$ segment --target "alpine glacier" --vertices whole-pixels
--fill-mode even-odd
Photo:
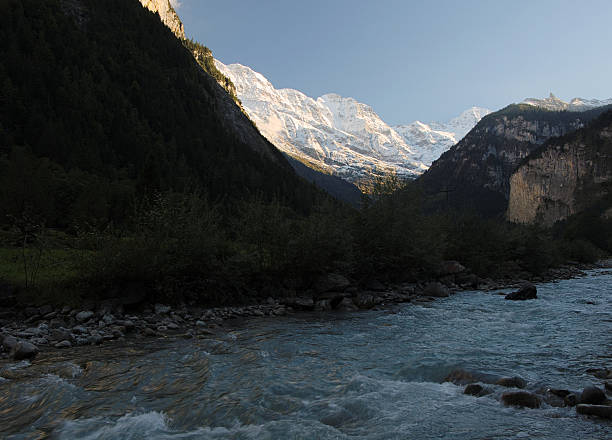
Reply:
[[[370,181],[372,177],[395,171],[399,177],[416,177],[425,171],[435,159],[457,142],[490,111],[483,108],[473,107],[447,123],[433,123],[427,124],[417,121],[410,124],[391,127],[382,120],[369,105],[335,94],[327,94],[314,99],[294,89],[277,89],[262,75],[245,66],[238,64],[226,65],[216,59],[217,68],[234,83],[239,98],[246,112],[266,138],[282,151],[316,168],[320,168],[357,184]]]

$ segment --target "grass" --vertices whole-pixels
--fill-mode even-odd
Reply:
[[[45,249],[41,252],[35,249],[26,249],[24,254],[23,249],[2,247],[0,251],[0,279],[7,283],[20,288],[31,287],[46,287],[65,284],[76,281],[79,277],[78,263],[84,252],[72,249]],[[29,275],[32,272],[34,276]],[[28,275],[26,280],[26,272]]]

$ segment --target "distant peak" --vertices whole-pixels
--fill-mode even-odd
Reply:
[[[612,99],[602,100],[595,99],[573,98],[569,103],[562,100],[557,97],[551,92],[548,98],[541,99],[535,98],[527,98],[521,103],[554,111],[562,111],[564,110],[577,112],[584,111],[603,106],[612,104]]]

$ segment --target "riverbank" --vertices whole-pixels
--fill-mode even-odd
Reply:
[[[299,312],[352,311],[384,308],[394,304],[408,303],[421,304],[443,298],[460,291],[471,290],[493,291],[519,287],[527,281],[542,283],[585,276],[585,270],[612,268],[612,258],[589,265],[570,264],[554,269],[543,275],[529,280],[515,279],[492,280],[480,278],[466,270],[459,262],[445,262],[435,280],[389,285],[373,280],[359,287],[340,274],[329,274],[317,279],[311,290],[302,294],[278,298],[270,296],[261,304],[208,308],[185,304],[175,305],[141,303],[129,308],[119,301],[108,301],[82,308],[44,306],[38,307],[12,307],[0,309],[0,343],[3,349],[0,353],[0,359],[13,360],[34,359],[38,353],[75,347],[105,344],[128,339],[145,340],[152,338],[192,338],[205,337],[222,330],[224,325],[231,320],[245,318],[282,316]]]

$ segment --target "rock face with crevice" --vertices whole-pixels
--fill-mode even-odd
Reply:
[[[512,222],[527,224],[537,223],[548,226],[586,209],[609,198],[612,185],[612,110],[602,115],[584,128],[561,138],[551,140],[521,164],[511,176],[508,208],[506,216]],[[604,206],[604,217],[610,208]]]
[[[158,13],[163,23],[181,40],[185,39],[184,26],[176,12],[168,0],[140,0],[141,4],[152,12]]]
[[[438,209],[446,209],[450,208],[473,211],[489,217],[502,217],[507,210],[510,193],[510,179],[517,166],[551,138],[560,137],[579,129],[605,111],[605,106],[584,112],[552,111],[525,104],[510,106],[484,117],[462,140],[433,163],[429,170],[418,179],[429,198],[431,206]]]

